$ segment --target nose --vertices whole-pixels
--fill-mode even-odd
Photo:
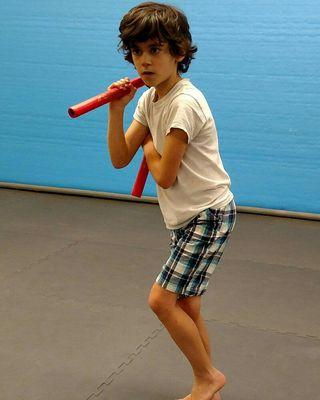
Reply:
[[[151,59],[148,53],[143,53],[142,56],[141,65],[144,67],[146,67],[150,65],[151,63]]]

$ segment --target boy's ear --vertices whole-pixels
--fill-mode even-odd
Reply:
[[[177,62],[179,62],[183,61],[183,60],[185,57],[185,55],[179,55],[181,56],[176,56],[175,58]]]

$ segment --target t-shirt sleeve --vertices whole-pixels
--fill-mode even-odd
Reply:
[[[198,102],[194,97],[185,94],[181,94],[174,98],[170,106],[168,114],[167,127],[165,134],[169,134],[172,128],[178,128],[183,130],[187,133],[188,137],[188,143],[195,138],[198,133],[201,129],[206,121],[205,115]]]
[[[145,102],[146,98],[145,92],[139,99],[135,111],[133,115],[133,118],[145,126],[148,126],[146,115],[146,106],[145,108],[146,100]]]

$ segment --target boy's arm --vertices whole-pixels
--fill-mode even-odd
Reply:
[[[149,129],[137,121],[133,120],[125,135],[123,129],[123,120],[124,108],[123,110],[111,111],[111,109],[109,115],[108,138],[108,144],[110,156],[112,163],[115,168],[122,168],[128,165],[149,133]]]
[[[132,100],[136,92],[136,88],[130,83],[129,78],[125,78],[112,84],[109,88],[115,87],[122,88],[130,87],[130,93],[118,100],[114,101],[109,104],[108,133],[107,132],[108,140],[107,138],[110,156],[112,163],[115,168],[122,168],[129,164],[135,154],[149,132],[149,128],[134,120],[124,135],[123,122],[124,114],[126,105]]]
[[[187,147],[188,141],[188,136],[183,130],[176,128],[172,128],[170,132],[166,137],[162,156],[157,152],[154,146],[151,135],[148,135],[143,144],[144,154],[150,171],[158,185],[165,189],[167,189],[173,185],[176,179],[179,167],[182,159]]]

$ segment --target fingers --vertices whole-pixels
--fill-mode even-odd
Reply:
[[[119,97],[121,98],[119,99],[114,99],[114,100],[110,102],[110,107],[126,107],[129,102],[133,99],[136,93],[137,89],[131,82],[129,78],[125,76],[125,78],[119,80],[111,84],[108,88],[108,90],[113,89],[120,89],[123,93],[123,95]]]
[[[133,87],[129,78],[127,77],[124,78],[119,80],[111,84],[108,88],[108,90],[110,89],[117,88],[122,89],[126,90],[125,89]]]

